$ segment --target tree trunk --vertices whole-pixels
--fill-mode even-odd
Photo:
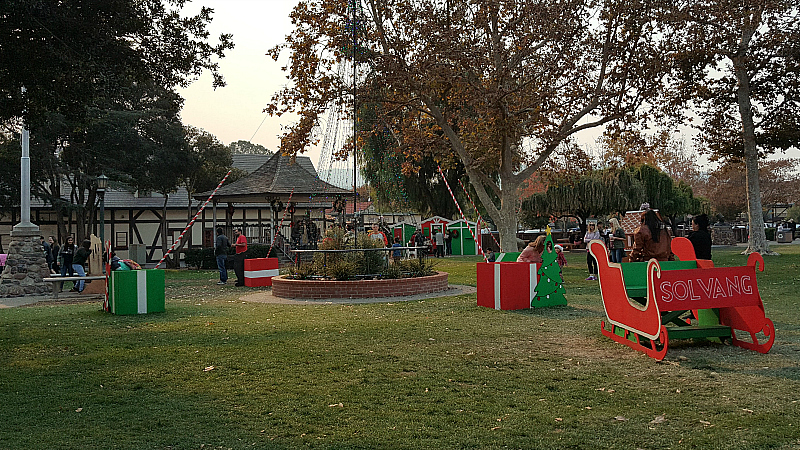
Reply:
[[[500,237],[501,252],[515,252],[519,251],[517,243],[517,233],[518,229],[516,209],[516,205],[518,197],[518,185],[513,183],[503,183],[503,188],[501,196],[501,206],[498,212],[498,217],[492,217],[496,222]]]
[[[748,254],[756,252],[762,254],[775,254],[770,251],[766,237],[760,189],[760,184],[758,166],[758,154],[755,137],[755,131],[750,94],[750,81],[745,62],[743,57],[734,57],[733,62],[734,70],[738,81],[737,100],[742,122],[742,132],[744,148],[744,159],[746,170],[749,234],[748,247],[742,254]]]

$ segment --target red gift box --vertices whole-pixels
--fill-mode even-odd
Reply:
[[[279,260],[276,258],[256,258],[254,259],[245,259],[244,264],[244,282],[245,286],[251,287],[272,286],[272,277],[279,275]]]
[[[535,290],[538,278],[537,273],[538,264],[519,262],[497,262],[493,263],[477,263],[477,305],[502,310],[530,309],[532,300],[536,295]]]

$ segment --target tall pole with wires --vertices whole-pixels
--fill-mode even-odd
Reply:
[[[351,17],[352,37],[352,55],[351,53],[353,68],[353,83],[352,87],[353,93],[353,180],[353,232],[357,233],[356,209],[358,197],[357,188],[357,127],[358,123],[357,90],[357,59],[356,55],[357,49],[357,9],[356,5],[358,0],[352,0],[352,13]]]

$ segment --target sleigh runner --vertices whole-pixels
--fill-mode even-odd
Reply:
[[[764,271],[764,261],[759,253],[749,255],[747,266],[715,268],[710,260],[697,260],[691,243],[686,238],[674,238],[671,249],[680,261],[655,261],[616,264],[608,262],[606,247],[601,240],[590,241],[589,250],[598,262],[601,294],[607,318],[601,325],[602,333],[615,341],[626,345],[659,360],[665,358],[671,339],[710,338],[730,339],[733,345],[767,354],[774,342],[774,324],[766,317],[756,282],[756,268]],[[749,340],[740,338],[747,335]]]

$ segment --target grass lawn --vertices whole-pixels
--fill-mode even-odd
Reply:
[[[167,312],[142,316],[116,316],[100,311],[99,303],[0,309],[0,449],[133,448],[137,449],[296,448],[512,448],[729,449],[800,448],[800,319],[797,296],[800,286],[800,245],[774,246],[783,256],[766,258],[766,271],[758,277],[767,314],[775,323],[777,339],[769,355],[714,343],[673,343],[665,361],[660,363],[602,336],[599,329],[604,314],[597,283],[586,281],[585,253],[570,253],[564,273],[569,306],[508,313],[477,307],[475,294],[419,301],[352,305],[282,305],[241,302],[238,297],[254,289],[217,286],[215,272],[167,272]],[[451,273],[451,283],[475,285],[475,257],[440,260],[437,269]],[[743,265],[746,259],[733,250],[714,250],[716,266]]]

